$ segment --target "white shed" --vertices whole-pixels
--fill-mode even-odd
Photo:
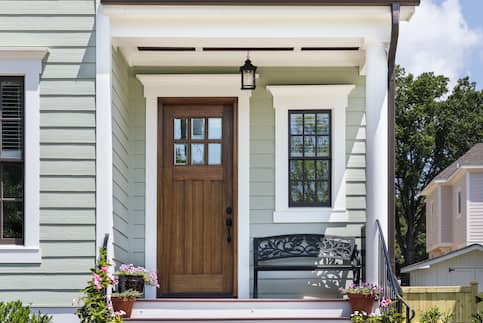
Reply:
[[[410,286],[468,286],[473,281],[479,282],[479,291],[483,293],[483,245],[479,244],[473,244],[466,247],[448,253],[444,255],[413,264],[402,268],[401,273],[410,273]]]

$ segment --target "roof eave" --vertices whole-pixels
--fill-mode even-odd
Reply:
[[[421,0],[403,0],[399,1],[389,0],[320,0],[101,0],[101,4],[112,5],[254,5],[258,6],[275,5],[318,6],[387,6],[397,1],[401,6],[419,6]]]

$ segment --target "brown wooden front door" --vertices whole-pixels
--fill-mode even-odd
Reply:
[[[160,173],[158,180],[158,262],[158,271],[160,278],[159,296],[212,296],[225,297],[235,296],[234,279],[234,258],[236,235],[236,224],[234,184],[236,166],[234,162],[235,146],[234,116],[236,111],[236,102],[232,99],[163,99],[159,98],[159,132],[160,140],[158,158]]]

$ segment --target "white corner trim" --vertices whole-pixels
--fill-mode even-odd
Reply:
[[[251,91],[240,90],[240,74],[226,74],[174,75],[170,74],[164,75],[139,74],[136,76],[144,86],[144,95],[146,99],[146,158],[145,215],[146,219],[145,228],[145,267],[151,271],[157,269],[157,189],[157,132],[158,126],[157,119],[158,110],[157,97],[238,97],[238,257],[237,261],[238,277],[238,298],[249,298],[249,263],[250,259],[249,248],[249,161],[249,116]],[[146,287],[146,298],[156,298],[155,288]]]
[[[29,197],[24,202],[24,246],[0,246],[0,263],[41,263],[40,238],[40,97],[39,92],[40,74],[42,70],[42,60],[48,50],[44,49],[33,49],[25,48],[21,50],[14,48],[8,48],[2,47],[0,50],[0,75],[13,75],[24,76],[25,96],[25,146],[24,150],[25,158],[25,187],[24,195]]]
[[[345,222],[349,219],[346,211],[345,154],[346,108],[348,104],[348,97],[355,85],[349,84],[347,85],[299,85],[267,86],[273,97],[273,106],[275,110],[275,136],[276,140],[275,165],[275,210],[273,214],[274,222],[300,222],[304,223],[317,222]],[[288,202],[288,111],[299,109],[319,109],[332,111],[332,175],[332,194],[331,198],[332,208],[323,207],[305,208],[290,208]]]
[[[113,238],[113,190],[112,133],[112,52],[109,16],[105,16],[103,12],[103,7],[99,5],[96,17],[96,124],[96,255],[103,242],[105,234],[110,234],[107,249],[107,253],[110,260],[114,257]]]

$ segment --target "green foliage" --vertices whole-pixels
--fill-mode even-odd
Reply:
[[[420,318],[420,323],[449,323],[453,317],[453,314],[441,312],[439,308],[435,306],[428,310],[421,313]]]
[[[480,312],[473,314],[472,315],[472,319],[471,323],[483,323],[483,311],[480,311]]]
[[[108,301],[107,296],[107,288],[111,285],[115,284],[115,278],[109,274],[109,269],[111,265],[107,260],[106,250],[104,248],[100,248],[100,254],[98,268],[91,268],[92,278],[88,283],[86,287],[81,291],[84,295],[81,299],[84,305],[77,311],[77,315],[82,323],[102,323],[111,322],[118,323],[123,321],[121,315],[112,311],[112,307]]]
[[[425,210],[424,199],[420,194],[423,188],[428,185],[435,176],[477,143],[483,141],[483,91],[478,91],[475,84],[470,82],[468,78],[460,79],[452,91],[448,94],[448,78],[432,73],[424,73],[417,77],[406,73],[404,69],[397,67],[396,72],[396,175],[395,183],[396,193],[396,234],[397,244],[396,251],[398,264],[402,266],[426,259],[425,246]]]
[[[137,298],[142,296],[142,293],[132,289],[130,289],[120,293],[114,293],[110,296],[112,297],[121,298]]]
[[[5,323],[48,323],[52,322],[52,318],[50,316],[39,313],[32,313],[30,306],[25,306],[19,301],[14,301],[12,302],[0,302],[0,322]]]

